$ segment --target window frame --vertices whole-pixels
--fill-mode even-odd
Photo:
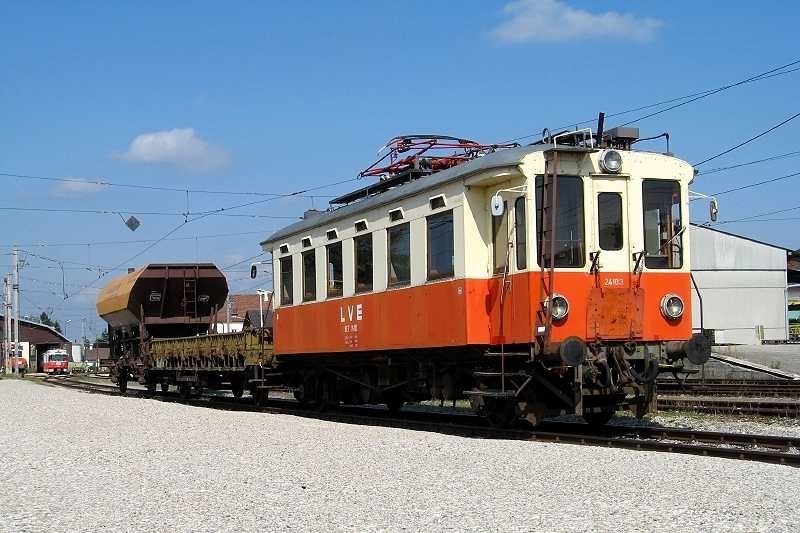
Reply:
[[[354,293],[359,294],[374,291],[374,242],[373,233],[371,232],[356,236],[353,239],[354,247],[353,251],[354,265],[353,273],[354,277]],[[363,242],[369,242],[368,261],[369,280],[368,285],[359,280],[360,269],[359,258],[359,245]],[[360,283],[363,283],[364,287],[360,287]],[[362,259],[368,259],[365,257]]]
[[[582,233],[580,241],[582,244],[581,252],[582,260],[580,264],[570,265],[560,265],[556,262],[555,269],[583,269],[586,267],[587,255],[586,251],[587,237],[587,228],[585,184],[584,176],[572,175],[564,175],[557,178],[562,181],[565,179],[572,179],[577,180],[579,187],[581,208],[579,212],[580,214],[580,223],[578,224]],[[542,227],[541,210],[541,202],[539,196],[539,181],[544,179],[544,175],[540,174],[535,176],[534,181],[534,190],[536,225],[536,263],[540,268],[549,269],[549,265],[545,266],[543,259],[544,254],[543,245],[540,239],[540,232]],[[544,197],[542,185],[542,199]],[[562,195],[558,194],[557,200]],[[558,219],[558,211],[556,215]]]
[[[454,211],[452,208],[447,210],[439,212],[426,216],[426,277],[427,281],[437,281],[447,279],[451,279],[455,277],[455,222]],[[432,274],[431,268],[433,255],[432,252],[431,226],[432,221],[445,217],[449,218],[452,252],[450,260],[450,271],[445,271],[441,273]]]
[[[508,252],[508,225],[510,217],[507,200],[503,199],[503,214],[499,216],[492,216],[491,232],[492,254],[492,271],[493,275],[503,274],[508,266],[508,259],[510,258]],[[498,237],[504,227],[505,231],[505,237],[506,241],[505,252],[505,264],[498,264]]]
[[[290,306],[294,304],[294,291],[293,268],[293,255],[288,255],[280,258],[279,257],[280,280],[280,306]],[[285,283],[288,276],[289,287],[288,296],[284,295]],[[285,267],[288,262],[288,268]]]
[[[343,265],[344,261],[343,252],[343,240],[325,245],[326,256],[325,267],[326,293],[326,298],[338,298],[343,296],[344,292]],[[338,247],[339,253],[339,267],[341,278],[340,280],[330,279],[331,271],[331,250]],[[338,282],[338,292],[336,289]]]
[[[673,248],[677,242],[679,254],[678,256],[679,262],[679,266],[654,266],[652,261],[648,265],[648,259],[652,258],[656,258],[659,256],[652,256],[647,254],[647,217],[645,216],[646,198],[645,187],[649,184],[658,184],[671,183],[677,190],[677,195],[678,199],[677,203],[672,203],[671,207],[678,206],[678,215],[681,228],[685,228],[684,223],[683,194],[683,183],[677,179],[668,179],[646,178],[642,180],[642,201],[641,203],[643,240],[644,262],[644,267],[649,270],[679,270],[684,268],[685,260],[685,237],[686,229],[669,247]],[[659,246],[664,246],[661,243],[661,238],[659,235]],[[674,232],[670,238],[674,238]],[[671,256],[667,255],[665,257],[669,258]]]
[[[301,255],[302,285],[302,301],[307,302],[316,300],[317,296],[316,279],[316,250],[314,249],[304,251]],[[311,257],[313,274],[311,281],[311,292],[309,292],[309,287],[305,286],[308,280],[307,264],[306,261],[308,257]]]
[[[387,287],[392,288],[410,286],[412,277],[411,268],[412,267],[411,252],[412,248],[411,243],[411,225],[409,221],[393,225],[386,228],[387,234]],[[399,229],[404,228],[407,235],[407,240],[408,244],[407,251],[407,260],[408,279],[400,281],[391,281],[392,269],[392,239],[391,232]]]
[[[528,242],[527,233],[527,197],[523,195],[516,198],[514,202],[514,225],[515,267],[519,271],[527,269],[527,246]],[[520,220],[520,211],[522,214],[522,220]]]
[[[621,192],[615,191],[601,191],[597,193],[597,201],[596,205],[597,211],[597,226],[598,246],[601,251],[619,251],[624,248],[625,240],[625,231],[624,224],[625,218],[623,196]],[[601,225],[601,198],[605,196],[617,197],[619,214],[616,225],[619,229],[619,235],[618,244],[613,247],[605,247],[603,241],[603,229]]]

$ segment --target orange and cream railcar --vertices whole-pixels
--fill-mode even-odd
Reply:
[[[622,405],[641,415],[652,408],[658,367],[677,366],[684,357],[702,363],[708,356],[708,343],[692,331],[688,233],[688,187],[693,178],[692,166],[670,155],[630,150],[633,137],[627,137],[605,136],[602,150],[591,133],[566,135],[528,146],[496,150],[378,193],[323,213],[311,212],[301,221],[273,234],[261,246],[273,255],[275,355],[282,372],[297,389],[298,398],[313,401],[382,401],[393,407],[408,401],[433,398],[449,401],[467,397],[487,415],[503,424],[520,415],[535,423],[546,414],[576,413],[591,421],[604,422]]]

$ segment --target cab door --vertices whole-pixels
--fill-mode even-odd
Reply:
[[[590,268],[594,281],[589,300],[587,319],[587,333],[590,338],[625,340],[633,340],[640,336],[642,331],[642,316],[643,294],[637,287],[632,273],[633,267],[631,244],[631,194],[629,180],[624,176],[592,176],[592,191],[594,235],[592,242],[594,250],[590,256]]]
[[[632,269],[630,243],[630,207],[628,199],[628,179],[624,176],[592,176],[594,214],[594,256],[599,253],[598,257],[590,262],[598,275],[600,288],[627,288],[631,286],[630,273]]]

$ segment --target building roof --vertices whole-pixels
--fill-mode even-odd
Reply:
[[[231,300],[231,320],[237,322],[243,322],[246,316],[247,311],[259,309],[259,304],[260,294],[231,294],[227,297]],[[227,321],[227,302],[218,311],[214,319],[215,322],[221,323]],[[265,301],[263,305],[266,311],[267,304]]]
[[[54,344],[67,343],[72,342],[66,337],[57,331],[52,327],[41,323],[23,319],[20,319],[20,336],[22,342],[29,342],[33,344]],[[4,315],[0,313],[0,323],[4,323],[5,319]],[[0,331],[0,337],[2,337],[2,332],[4,329]]]
[[[248,310],[245,317],[244,324],[253,327],[261,327],[261,320],[259,314],[260,312],[258,308],[253,310]],[[271,310],[264,309],[264,327],[270,328],[273,327],[273,311]]]
[[[774,244],[762,241],[749,237],[721,230],[714,226],[707,226],[702,224],[692,223],[690,225],[697,228],[700,228],[737,238],[743,239],[754,243],[778,249],[785,250],[789,255],[793,255],[795,251],[789,248]]]

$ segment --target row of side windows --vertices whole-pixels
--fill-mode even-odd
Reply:
[[[432,214],[426,218],[427,232],[427,277],[428,281],[454,277],[454,243],[453,210]],[[389,226],[385,231],[387,236],[388,288],[401,287],[411,284],[411,239],[410,222]],[[356,294],[373,291],[374,266],[373,261],[373,233],[354,236],[354,278]],[[324,272],[327,298],[342,297],[344,285],[342,241],[325,246],[326,267]],[[304,302],[317,300],[317,276],[316,251],[312,249],[301,253],[302,289],[301,294]],[[293,256],[286,256],[279,259],[280,277],[280,305],[290,305],[294,304]]]

